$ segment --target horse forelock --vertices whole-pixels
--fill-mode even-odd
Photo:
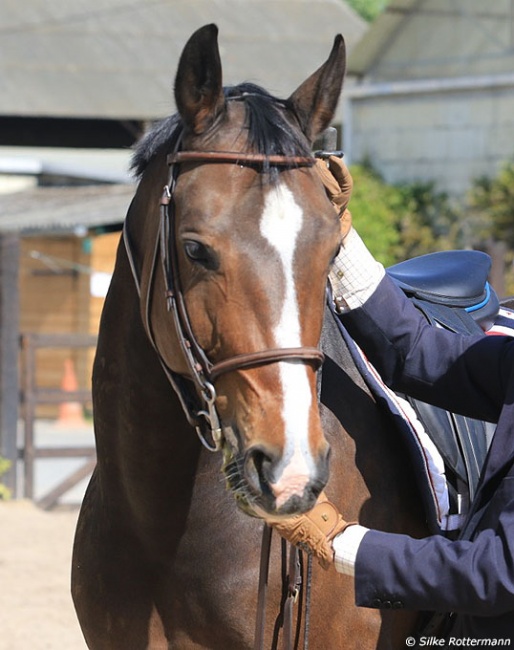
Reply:
[[[259,86],[247,82],[223,88],[227,102],[236,101],[242,102],[245,107],[245,123],[240,127],[246,129],[248,150],[268,156],[281,155],[290,157],[311,155],[309,143],[296,125],[293,110],[288,101],[277,98]],[[157,123],[139,142],[136,146],[130,167],[136,177],[141,177],[151,160],[156,156],[170,153],[175,148],[177,140],[183,129],[183,123],[180,114],[176,113]],[[217,124],[216,129],[223,128]]]

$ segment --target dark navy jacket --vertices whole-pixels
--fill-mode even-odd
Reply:
[[[498,423],[483,470],[476,496],[460,539],[452,542],[439,535],[417,540],[407,536],[371,531],[365,535],[356,559],[355,578],[356,601],[358,605],[370,607],[392,607],[454,613],[450,620],[451,630],[447,635],[459,638],[514,638],[514,339],[502,336],[463,336],[432,327],[386,276],[365,305],[340,317],[350,333],[362,348],[390,387],[448,410],[472,417]]]

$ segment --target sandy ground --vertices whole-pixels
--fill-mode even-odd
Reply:
[[[70,593],[70,573],[72,544],[78,509],[72,509],[44,512],[27,500],[0,502],[0,650],[87,650],[74,611]]]

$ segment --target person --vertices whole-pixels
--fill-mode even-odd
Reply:
[[[337,572],[353,576],[356,606],[377,608],[396,608],[439,613],[441,627],[434,638],[489,639],[489,643],[508,644],[514,640],[514,339],[506,336],[462,335],[430,326],[420,313],[388,277],[383,268],[373,257],[351,224],[351,217],[345,209],[351,190],[351,177],[343,162],[330,159],[326,169],[335,173],[339,188],[338,212],[342,212],[343,243],[330,277],[337,311],[344,325],[391,388],[450,411],[497,424],[482,471],[476,495],[458,539],[452,540],[437,534],[423,539],[369,529],[356,523],[347,523],[323,492],[311,512],[296,517],[270,520],[269,524],[288,540],[312,553],[324,567],[334,566]],[[332,186],[331,194],[338,194]]]

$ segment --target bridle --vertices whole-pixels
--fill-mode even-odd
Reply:
[[[123,234],[126,251],[140,298],[143,303],[143,318],[146,331],[169,381],[178,396],[187,419],[195,429],[203,445],[212,452],[221,450],[223,435],[220,419],[215,405],[216,397],[215,381],[223,374],[273,363],[294,360],[313,365],[317,370],[323,362],[325,355],[316,347],[277,348],[244,353],[214,363],[210,361],[197,340],[191,325],[180,280],[176,236],[176,218],[174,194],[180,163],[220,164],[225,163],[254,167],[261,171],[273,167],[285,168],[312,167],[316,161],[314,157],[216,151],[176,151],[166,157],[169,170],[168,182],[164,188],[160,204],[160,225],[153,252],[150,275],[145,295],[141,295],[141,284],[136,267],[128,230],[125,223]],[[188,371],[187,376],[178,374],[168,366],[157,346],[150,319],[150,304],[158,257],[163,275],[167,310],[171,315],[181,350],[186,360]],[[194,388],[191,393],[191,382]]]
[[[324,361],[324,354],[316,347],[278,348],[245,353],[212,363],[199,344],[193,331],[187,310],[180,280],[176,236],[176,219],[174,194],[180,163],[196,163],[205,164],[226,163],[255,167],[261,171],[274,167],[283,168],[312,167],[317,159],[309,156],[270,155],[233,152],[189,151],[176,151],[166,157],[169,169],[168,182],[164,188],[160,203],[160,224],[153,251],[149,280],[143,296],[126,222],[123,231],[123,238],[127,255],[143,310],[143,319],[146,332],[167,377],[178,397],[188,421],[195,429],[203,445],[211,452],[221,450],[223,435],[220,419],[215,405],[216,393],[214,383],[221,375],[231,372],[283,361],[294,360],[313,365],[317,370]],[[187,377],[177,373],[168,366],[158,348],[151,324],[150,304],[159,258],[164,281],[167,312],[171,314],[177,337],[189,371]],[[298,550],[291,545],[289,559],[289,578],[283,612],[284,648],[292,648],[294,643],[292,626],[293,610],[301,585]],[[264,641],[267,573],[270,551],[271,529],[265,525],[263,531],[255,640],[255,650],[262,650]],[[306,581],[307,593],[304,649],[307,647],[310,589],[310,575]],[[194,393],[190,392],[192,381]]]

